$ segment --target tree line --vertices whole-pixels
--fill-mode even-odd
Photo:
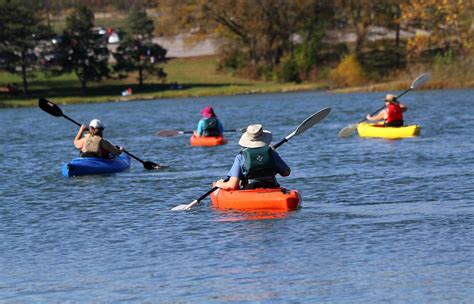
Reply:
[[[138,72],[138,79],[140,87],[148,76],[152,75],[162,78],[167,77],[161,65],[165,62],[167,50],[152,41],[154,36],[155,26],[153,20],[148,17],[146,11],[136,8],[131,9],[127,18],[125,31],[116,52],[111,54],[108,47],[106,37],[94,30],[94,12],[84,4],[75,5],[72,11],[66,18],[66,27],[60,36],[54,33],[45,25],[40,2],[34,3],[23,0],[0,0],[0,68],[12,73],[19,73],[22,77],[24,93],[28,94],[28,86],[29,78],[33,77],[35,71],[41,69],[55,76],[67,73],[74,73],[80,82],[84,93],[87,88],[87,83],[111,77],[113,73],[121,77],[125,77],[132,72]],[[115,58],[116,63],[110,66],[110,59],[111,55]],[[51,43],[51,37],[56,37],[55,43]]]
[[[221,45],[220,56],[222,67],[248,75],[253,74],[257,77],[277,78],[286,81],[297,81],[311,79],[311,75],[318,74],[326,67],[340,63],[346,58],[356,63],[365,74],[378,77],[395,69],[403,69],[408,63],[424,61],[437,56],[450,56],[463,58],[472,55],[474,31],[473,20],[473,0],[277,0],[163,0],[158,2],[162,25],[161,28],[168,29],[172,34],[193,32],[192,39],[199,39],[211,36],[219,40]],[[349,32],[355,34],[355,41],[350,43],[340,40],[332,34]],[[383,31],[380,39],[372,40],[370,35],[376,30]],[[412,35],[406,38],[406,32]]]
[[[340,79],[342,84],[348,84],[346,79],[377,78],[416,63],[428,63],[436,59],[451,60],[472,58],[474,47],[473,0],[243,0],[60,0],[43,0],[32,3],[25,0],[0,0],[0,68],[22,75],[24,91],[28,91],[28,76],[37,66],[36,52],[39,41],[52,33],[47,21],[51,13],[69,12],[61,41],[50,51],[56,53],[55,62],[46,68],[54,75],[75,72],[84,91],[88,82],[108,77],[113,73],[122,77],[131,72],[138,72],[140,85],[148,75],[166,76],[161,64],[165,62],[166,50],[152,41],[153,36],[182,34],[192,41],[213,38],[218,42],[219,68],[247,77],[263,78],[284,81],[309,81],[324,77]],[[94,14],[89,6],[97,10],[130,10],[127,21],[126,35],[113,55],[117,63],[111,67],[108,61],[110,54],[102,38],[94,32]],[[158,13],[157,28],[154,21],[146,13],[150,8]],[[353,41],[343,39],[345,35],[354,35]],[[379,31],[380,37],[372,39]]]

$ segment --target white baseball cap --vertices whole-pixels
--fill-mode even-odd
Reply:
[[[89,123],[89,127],[91,127],[97,129],[105,129],[105,125],[98,119],[94,119]]]

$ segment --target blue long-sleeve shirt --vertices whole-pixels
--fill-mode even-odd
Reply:
[[[201,119],[198,123],[197,128],[197,132],[199,136],[202,136],[204,129],[204,120],[206,119]],[[222,123],[217,119],[217,124],[220,135],[221,134],[225,131],[224,130]]]

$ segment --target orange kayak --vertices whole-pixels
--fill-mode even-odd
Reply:
[[[212,137],[196,136],[192,135],[190,138],[190,144],[193,146],[213,146],[222,145],[227,143],[227,139],[222,136]]]
[[[302,200],[297,190],[288,190],[281,188],[274,189],[264,189],[242,190],[228,190],[218,189],[211,194],[211,200],[214,207],[218,209],[254,210],[290,211],[298,209]]]

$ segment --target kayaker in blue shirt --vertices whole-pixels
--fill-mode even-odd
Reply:
[[[224,189],[244,189],[267,188],[276,188],[280,187],[276,179],[276,174],[283,176],[290,176],[291,170],[288,165],[284,162],[276,151],[270,145],[272,138],[271,132],[264,130],[261,124],[254,124],[248,126],[245,133],[241,137],[238,144],[243,147],[240,153],[235,157],[233,165],[228,174],[229,179],[225,181],[222,179],[216,182],[215,186]]]
[[[198,123],[196,132],[195,130],[193,135],[198,136],[208,137],[212,136],[214,137],[217,136],[221,136],[224,130],[223,126],[215,114],[213,109],[211,106],[207,106],[200,111],[200,112],[203,117]]]
[[[89,124],[89,133],[82,137],[83,132],[87,130],[87,126],[83,125],[82,124],[74,140],[74,146],[78,149],[80,149],[80,157],[91,157],[110,158],[110,156],[117,156],[121,154],[125,149],[122,147],[117,148],[107,140],[103,138],[103,130],[105,129],[105,125],[101,121],[97,119],[93,119]]]

